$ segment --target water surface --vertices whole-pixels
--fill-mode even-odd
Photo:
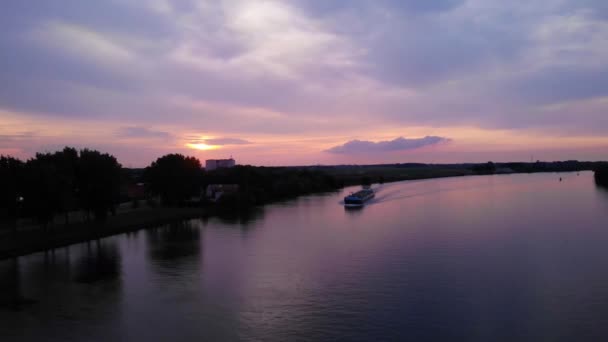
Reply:
[[[608,334],[608,192],[595,187],[591,172],[580,173],[485,176],[402,182],[378,186],[377,198],[360,211],[344,211],[339,202],[353,187],[338,193],[310,196],[260,209],[246,218],[194,220],[117,236],[0,262],[0,341],[166,341],[170,340],[255,341],[337,340],[342,341],[404,341],[463,340],[474,341],[550,341],[605,340]]]

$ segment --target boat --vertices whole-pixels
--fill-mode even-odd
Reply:
[[[363,189],[356,192],[357,193],[352,193],[344,198],[344,206],[347,208],[358,208],[363,207],[364,203],[369,200],[375,197],[375,192],[371,189]]]

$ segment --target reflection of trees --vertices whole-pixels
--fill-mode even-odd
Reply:
[[[121,258],[117,245],[109,241],[105,241],[95,240],[97,241],[87,243],[86,250],[76,263],[75,272],[75,279],[77,282],[88,283],[112,279],[119,276],[121,268]]]
[[[604,165],[602,166],[597,168],[594,172],[594,179],[596,184],[600,187],[605,188],[603,189],[608,189],[608,165]]]
[[[598,195],[605,204],[608,204],[608,186],[604,186],[599,184],[596,184],[596,191]]]
[[[245,226],[245,227],[254,222],[263,218],[264,216],[264,211],[263,207],[254,207],[251,208],[233,211],[229,210],[218,210],[217,216],[221,222],[229,225],[238,224]]]
[[[596,182],[596,186],[601,192],[608,193],[608,184],[603,184]]]
[[[594,172],[594,179],[599,193],[608,197],[608,166],[598,167]]]
[[[199,255],[200,249],[200,232],[199,227],[193,224],[193,221],[186,221],[182,222],[177,222],[155,229],[146,230],[148,241],[150,258],[157,261],[163,261],[176,260],[187,257]]]
[[[14,259],[5,261],[0,264],[0,308],[7,308],[13,310],[19,310],[22,306],[31,302],[31,301],[24,298],[21,289],[21,278],[19,260],[15,257]]]

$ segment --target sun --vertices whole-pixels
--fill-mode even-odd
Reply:
[[[208,150],[212,150],[217,149],[220,147],[215,145],[210,145],[203,143],[189,143],[185,145],[187,146],[187,147],[195,149],[204,151]]]

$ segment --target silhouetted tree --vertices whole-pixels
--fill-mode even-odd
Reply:
[[[150,191],[156,195],[160,195],[163,205],[177,205],[181,204],[187,199],[192,196],[200,193],[202,170],[201,164],[199,160],[193,157],[189,157],[178,154],[170,154],[159,158],[146,168],[144,175],[145,180],[149,183]]]
[[[8,221],[12,226],[14,232],[16,232],[16,223],[19,215],[19,211],[21,204],[23,181],[23,176],[24,162],[9,156],[4,156],[0,155],[0,220]]]
[[[64,218],[66,226],[69,222],[69,212],[77,207],[77,178],[79,158],[78,152],[75,148],[65,147],[62,151],[56,152],[52,155],[52,161],[57,169],[58,181],[59,184],[57,198],[59,210],[64,213]]]
[[[25,173],[23,190],[24,192],[24,204],[29,215],[33,217],[46,228],[55,215],[60,209],[60,203],[59,199],[61,191],[59,171],[52,155],[48,153],[37,153],[35,158],[28,160],[25,166]]]
[[[121,166],[113,156],[93,150],[84,149],[80,151],[80,156],[78,164],[77,181],[77,188],[79,201],[82,208],[89,212],[93,212],[97,220],[105,220],[109,211],[114,211],[119,199],[120,192]]]
[[[604,187],[608,187],[608,165],[604,165],[595,169],[594,173],[595,183],[599,185]]]

